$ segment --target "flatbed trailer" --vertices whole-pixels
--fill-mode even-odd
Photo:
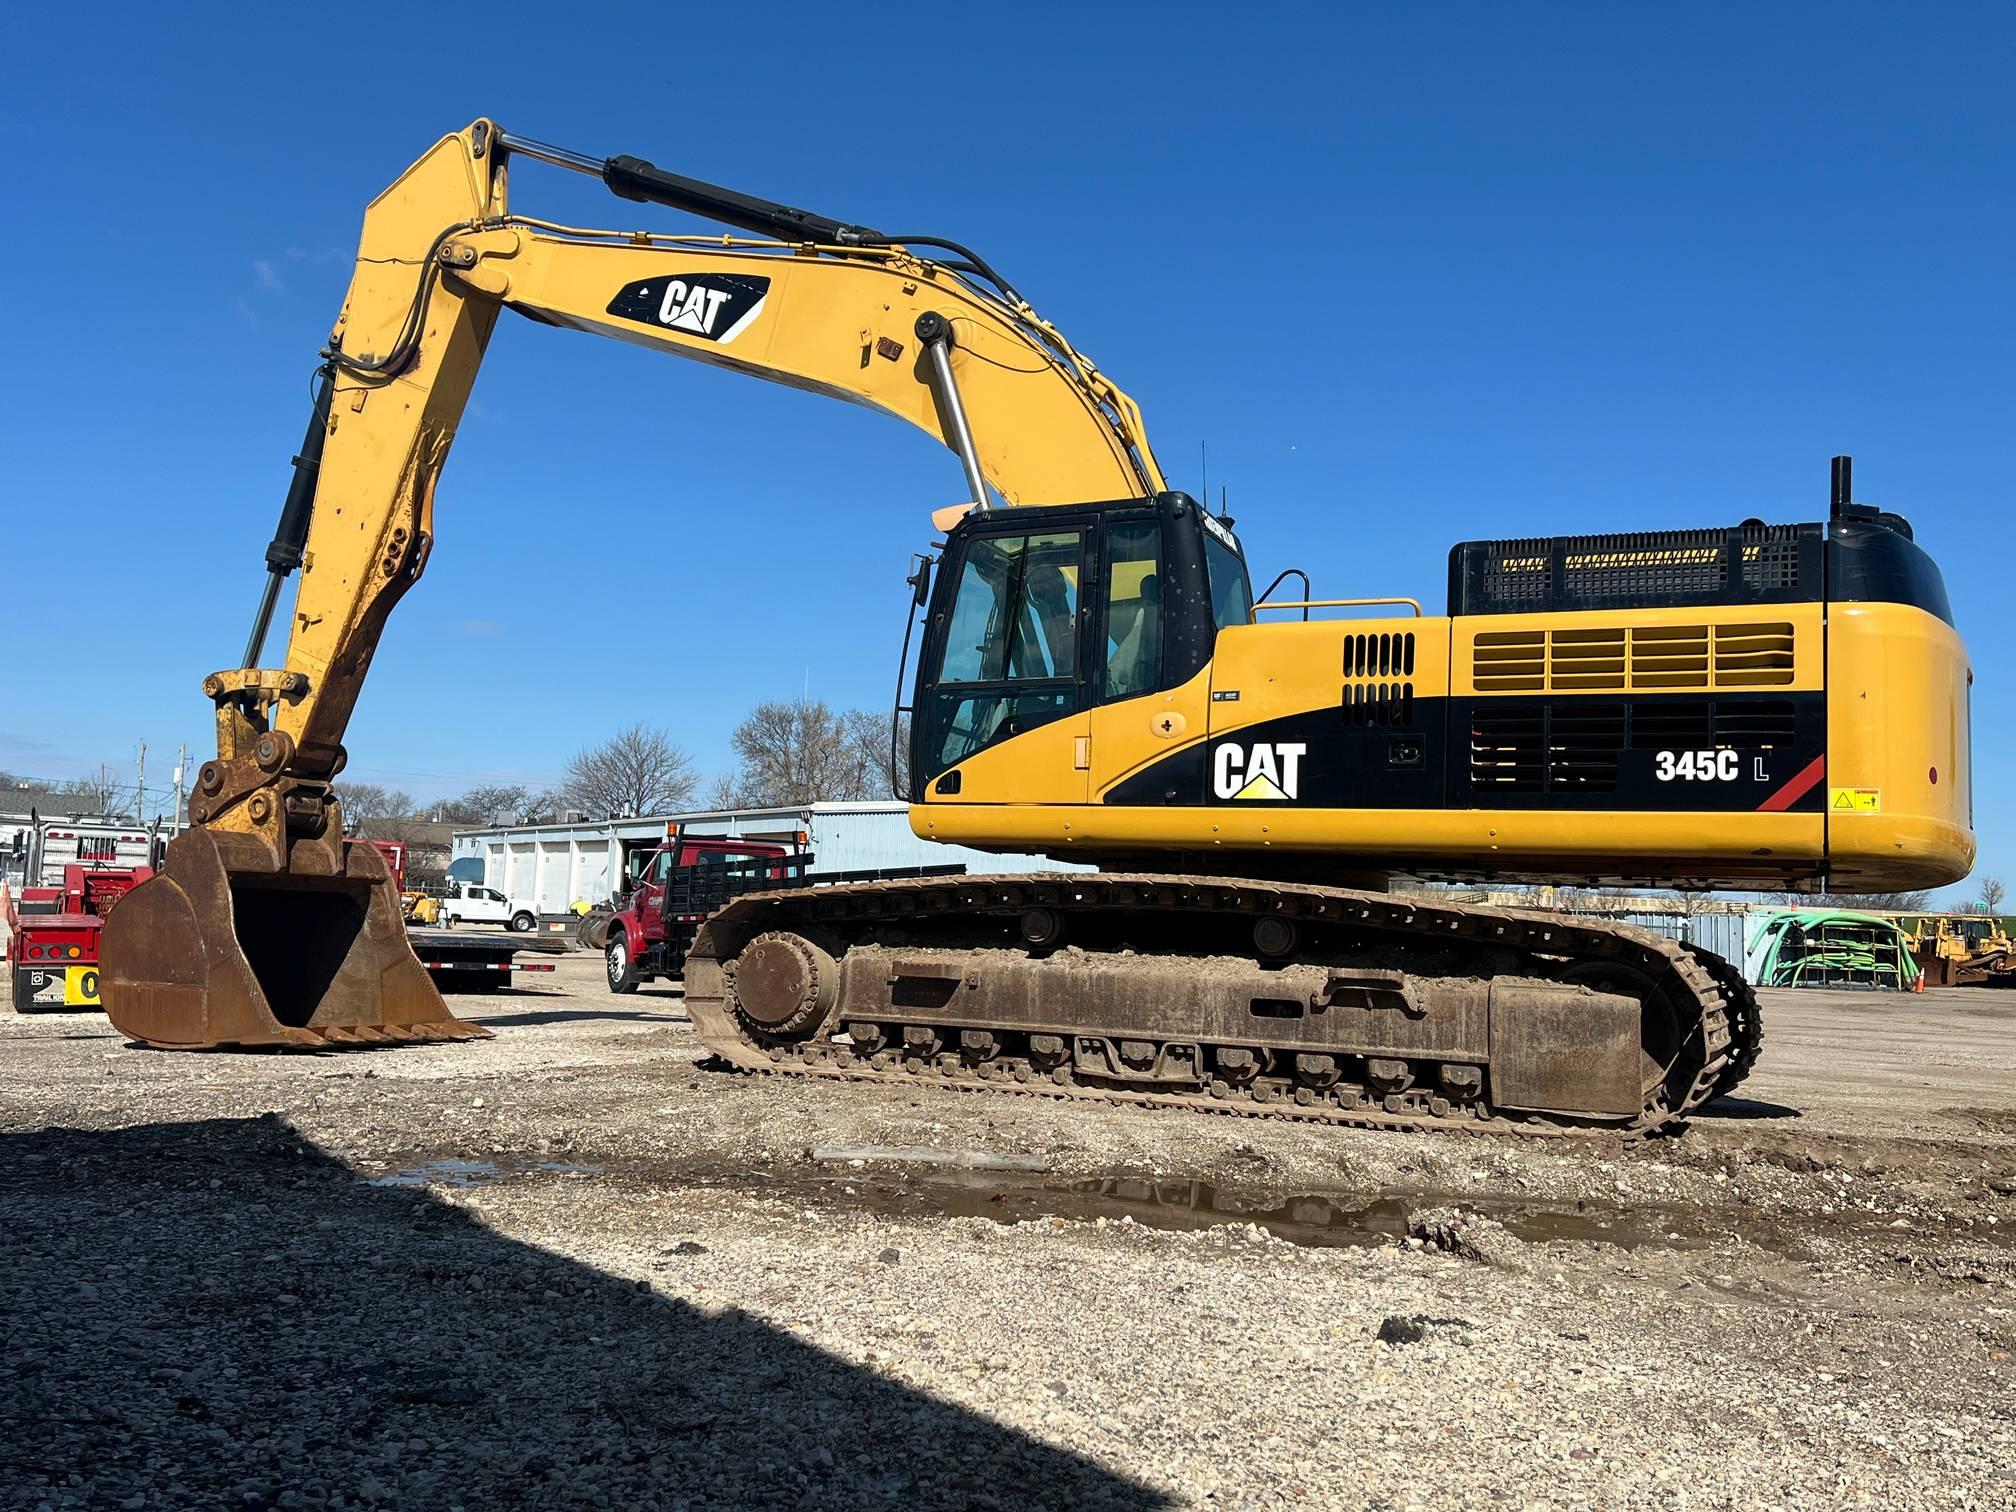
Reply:
[[[521,972],[551,973],[555,968],[554,962],[518,960],[520,955],[558,956],[566,950],[564,939],[467,928],[453,930],[409,927],[407,936],[418,958],[442,992],[504,990],[514,985],[513,974]]]

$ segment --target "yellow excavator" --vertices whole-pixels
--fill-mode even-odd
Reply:
[[[163,868],[107,921],[101,996],[118,1029],[157,1047],[374,1043],[483,1034],[450,1014],[406,944],[391,883],[371,847],[341,845],[342,735],[390,609],[419,577],[434,541],[434,486],[501,310],[869,405],[912,422],[959,457],[970,503],[933,516],[941,536],[910,576],[920,655],[909,706],[911,824],[925,838],[1095,863],[1100,871],[784,884],[773,867],[720,896],[682,960],[688,1008],[705,1043],[741,1067],[1382,1126],[1650,1132],[1673,1124],[1747,1073],[1762,1040],[1754,993],[1714,954],[1603,920],[1461,905],[1391,879],[1883,890],[1946,884],[1971,866],[1967,662],[1936,567],[1901,517],[1855,502],[1842,457],[1824,522],[1461,543],[1452,550],[1447,614],[1398,598],[1319,599],[1293,568],[1256,600],[1233,521],[1167,486],[1134,405],[976,253],[946,238],[884,233],[679,176],[632,157],[594,158],[505,133],[487,119],[440,141],[368,207],[351,288],[329,341],[243,665],[209,677],[219,743]],[[507,210],[508,171],[528,159],[596,176],[624,198],[676,207],[751,235],[698,236],[572,228]],[[259,665],[284,578],[300,569],[283,666]]]

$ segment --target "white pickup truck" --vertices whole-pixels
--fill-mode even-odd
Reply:
[[[478,884],[458,881],[449,883],[449,893],[440,900],[438,914],[439,925],[450,928],[462,923],[493,923],[502,925],[513,932],[530,933],[537,925],[537,914],[529,903],[507,897],[503,892]]]

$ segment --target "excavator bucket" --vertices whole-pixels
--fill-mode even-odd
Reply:
[[[489,1037],[489,1030],[454,1017],[408,943],[392,878],[377,850],[367,845],[341,845],[342,871],[331,876],[265,872],[229,865],[229,840],[199,826],[170,842],[161,872],[126,895],[106,920],[101,939],[100,1001],[114,1026],[133,1041],[168,1050],[267,1045],[311,1049]]]

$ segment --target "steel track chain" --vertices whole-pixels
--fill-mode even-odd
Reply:
[[[1746,1079],[1761,1057],[1763,1033],[1760,1005],[1754,988],[1744,980],[1739,968],[1719,955],[1690,945],[1689,953],[1714,979],[1726,1003],[1731,1037],[1730,1051],[1710,1098],[1727,1095]]]
[[[1761,1040],[1754,995],[1728,965],[1711,954],[1628,925],[1521,910],[1487,909],[1317,885],[1145,874],[1094,873],[1063,878],[1031,875],[921,878],[744,894],[716,913],[702,929],[686,962],[686,1002],[697,1032],[707,1048],[741,1071],[1077,1101],[1091,1101],[1401,1131],[1452,1131],[1520,1136],[1605,1135],[1630,1139],[1667,1131],[1747,1074]],[[1221,1098],[1198,1092],[1135,1091],[1077,1082],[1025,1082],[936,1065],[924,1076],[863,1064],[845,1048],[824,1040],[768,1046],[749,1035],[728,1002],[727,978],[716,945],[725,938],[800,925],[835,926],[1010,914],[1038,906],[1069,911],[1144,907],[1253,916],[1267,914],[1473,944],[1492,944],[1573,960],[1616,963],[1672,977],[1696,1009],[1685,1034],[1700,1062],[1677,1106],[1669,1106],[1664,1087],[1633,1122],[1578,1120],[1556,1115],[1437,1116],[1424,1111],[1253,1100],[1250,1092]]]

